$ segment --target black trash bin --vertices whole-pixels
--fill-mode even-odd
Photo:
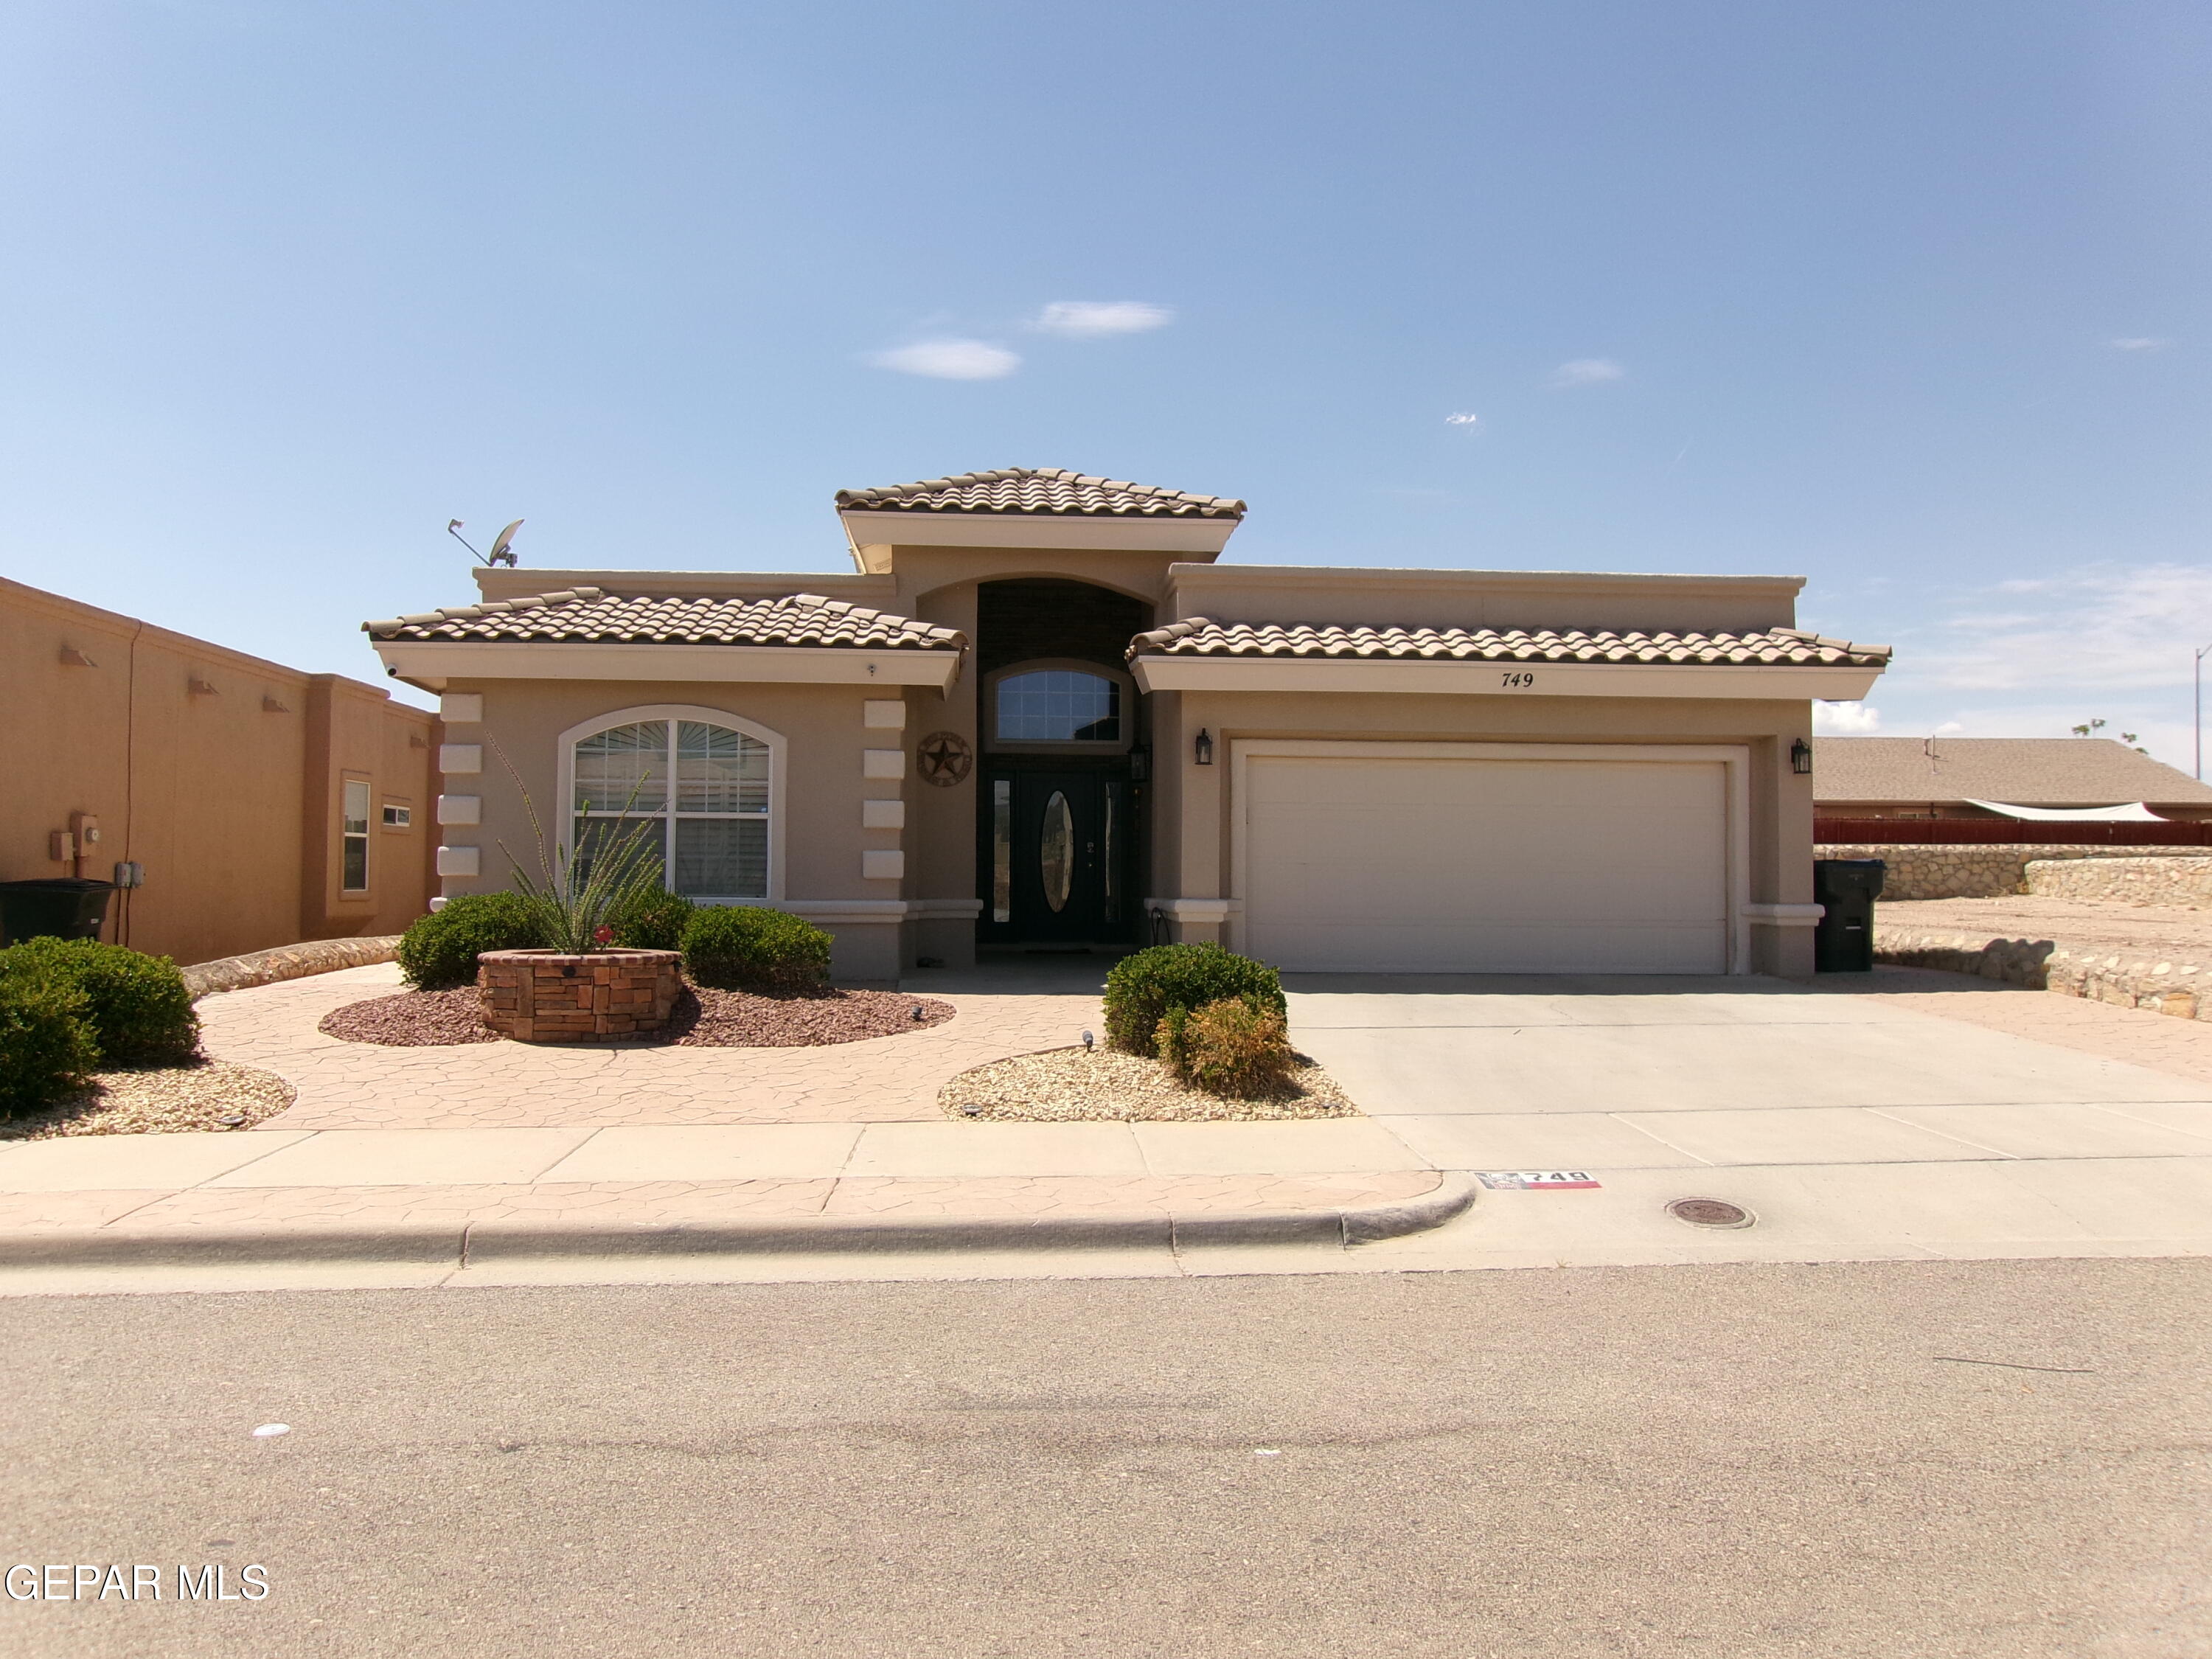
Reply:
[[[1874,967],[1874,908],[1883,885],[1887,865],[1880,859],[1821,860],[1814,861],[1814,899],[1826,908],[1816,928],[1814,968],[1816,972],[1868,972]]]
[[[0,883],[0,939],[9,945],[35,937],[98,939],[104,924],[110,896],[116,889],[112,882],[88,878],[56,878]]]

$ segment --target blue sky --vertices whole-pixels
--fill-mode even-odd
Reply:
[[[1542,3],[686,4],[19,1],[0,18],[0,571],[300,666],[380,678],[357,623],[471,595],[450,516],[481,536],[520,516],[526,565],[846,568],[832,491],[994,465],[1063,465],[1250,500],[1231,557],[1250,562],[1804,574],[1807,625],[1900,648],[1873,702],[1885,733],[2054,734],[2094,715],[2187,765],[2191,649],[2212,639],[2212,9],[2197,3]]]

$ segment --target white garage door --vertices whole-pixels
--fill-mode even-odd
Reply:
[[[1249,952],[1285,969],[1382,971],[1720,973],[1728,968],[1726,776],[1722,763],[1254,755],[1248,761],[1243,939]]]

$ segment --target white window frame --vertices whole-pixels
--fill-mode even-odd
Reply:
[[[1113,757],[1126,755],[1135,744],[1138,688],[1130,674],[1103,664],[1079,659],[1048,658],[1029,659],[994,670],[984,679],[982,692],[982,725],[987,751],[997,753]],[[1082,672],[1117,684],[1121,737],[1110,742],[1079,739],[1039,740],[1002,739],[998,734],[998,697],[1000,686],[1005,680],[1029,673],[1052,671]]]
[[[785,897],[784,831],[788,744],[782,733],[726,709],[693,705],[646,705],[609,712],[571,726],[558,736],[556,760],[557,841],[564,856],[573,856],[574,829],[574,748],[579,743],[615,727],[657,720],[692,720],[724,727],[764,744],[769,750],[769,787],[767,888],[766,896],[690,895],[695,902],[724,904],[773,903]],[[663,884],[673,876],[664,843]]]
[[[374,877],[372,851],[375,797],[371,780],[342,775],[340,807],[339,890],[343,896],[359,897],[368,895]],[[347,855],[352,843],[360,842],[362,880],[358,887],[346,885]],[[348,827],[356,820],[348,814],[348,806],[356,796],[363,806],[358,820],[363,827],[357,832]]]

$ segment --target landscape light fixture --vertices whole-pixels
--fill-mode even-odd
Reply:
[[[1801,738],[1793,742],[1790,752],[1792,773],[1800,775],[1810,775],[1813,770],[1813,749],[1808,741]]]
[[[1202,728],[1194,738],[1194,755],[1195,764],[1201,766],[1211,766],[1213,763],[1213,742],[1206,728]]]

